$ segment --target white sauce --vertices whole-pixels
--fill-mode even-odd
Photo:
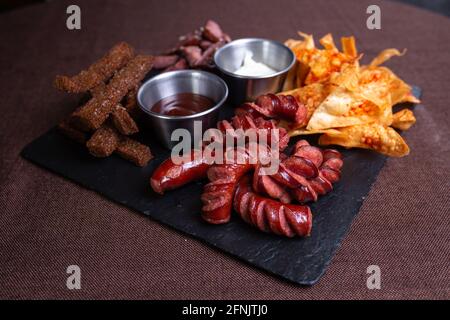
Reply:
[[[251,52],[246,52],[244,59],[240,68],[237,69],[234,73],[238,75],[245,76],[253,76],[257,77],[261,76],[265,76],[276,73],[277,71],[271,68],[265,64],[264,63],[256,62],[256,61],[252,59],[253,53]]]

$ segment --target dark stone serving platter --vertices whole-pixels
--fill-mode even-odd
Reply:
[[[324,273],[363,202],[385,161],[386,157],[371,151],[356,149],[349,150],[339,149],[344,154],[344,164],[341,180],[334,185],[334,190],[310,205],[313,215],[313,224],[311,237],[289,239],[261,232],[246,224],[235,213],[229,223],[224,225],[209,225],[200,218],[201,206],[200,196],[204,182],[193,183],[160,196],[153,192],[149,184],[149,178],[156,167],[171,154],[149,136],[140,135],[137,139],[149,145],[155,157],[146,167],[140,168],[114,155],[108,158],[100,159],[92,157],[84,147],[66,138],[53,128],[26,146],[21,153],[23,157],[37,164],[100,194],[118,203],[138,211],[153,219],[189,235],[271,273],[301,285],[314,285]],[[220,117],[228,117],[232,112],[231,106],[226,105]],[[414,86],[414,95],[419,98],[422,90]],[[311,143],[315,142],[314,137],[309,137]]]

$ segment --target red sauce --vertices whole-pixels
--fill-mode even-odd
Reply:
[[[191,93],[180,93],[162,99],[156,103],[152,106],[151,111],[164,115],[175,116],[186,116],[194,114],[199,113],[206,110],[211,108],[214,104],[213,100],[205,96],[197,94]]]

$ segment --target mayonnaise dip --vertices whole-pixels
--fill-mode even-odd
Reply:
[[[273,74],[277,72],[277,71],[271,68],[265,64],[264,63],[256,62],[256,61],[252,59],[253,53],[251,52],[247,51],[241,66],[234,72],[236,75],[247,76],[253,76],[257,77],[260,76],[265,76]]]

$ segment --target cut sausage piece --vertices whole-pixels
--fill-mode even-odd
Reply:
[[[281,103],[274,104],[275,109],[274,110],[275,114],[281,117],[292,121],[297,124],[303,124],[306,118],[307,114],[307,109],[303,105],[299,104],[293,96],[289,95],[279,95],[275,97],[277,97]]]
[[[308,146],[310,145],[308,141],[304,140],[300,140],[298,141],[297,141],[295,145],[294,150],[296,150],[301,147],[304,146]],[[295,151],[294,152],[295,154]]]
[[[342,159],[342,157],[341,153],[336,150],[332,149],[326,149],[322,150],[323,157],[323,161],[325,161],[331,158],[335,158]]]
[[[230,218],[234,194],[236,186],[241,177],[249,171],[253,169],[254,165],[248,163],[242,164],[232,163],[234,164],[220,164],[214,165],[208,170],[207,175],[210,181],[205,187],[201,198],[203,202],[202,215],[203,219],[208,222],[214,224],[222,224],[228,222]]]
[[[310,188],[303,186],[300,187],[295,189],[290,190],[292,197],[300,203],[304,203],[312,201],[315,201],[315,193],[313,194]]]
[[[310,180],[309,183],[313,190],[319,195],[324,195],[332,190],[332,185],[330,181],[328,181],[320,172],[319,176],[314,179]]]
[[[294,155],[298,157],[302,157],[309,160],[313,162],[318,169],[321,165],[323,161],[323,157],[321,149],[317,147],[303,145],[305,146],[301,146],[296,149]]]
[[[291,203],[291,197],[288,192],[284,188],[268,175],[262,175],[262,166],[257,166],[254,172],[253,177],[253,189],[255,192],[267,195],[272,198],[280,200],[280,202],[285,203]]]
[[[311,179],[317,177],[319,173],[318,168],[313,162],[307,158],[302,157],[294,155],[282,161],[284,166],[291,171],[308,179]]]
[[[321,169],[321,173],[325,179],[326,179],[330,182],[333,183],[337,182],[340,178],[340,171],[327,167],[322,167]]]
[[[239,181],[234,200],[234,208],[243,219],[246,222],[265,232],[269,232],[288,237],[299,236],[309,236],[312,224],[312,215],[308,206],[284,204],[274,200],[260,196],[251,189],[250,176],[245,176]]]
[[[258,112],[269,118],[282,118],[289,121],[293,122],[297,125],[304,124],[307,114],[307,110],[305,106],[297,101],[293,96],[288,95],[284,96],[283,95],[265,94],[267,95],[262,95],[257,98],[254,104],[249,104],[249,107],[253,108]]]
[[[343,160],[342,160],[338,158],[330,158],[323,162],[321,167],[327,167],[332,169],[338,171],[342,168],[343,164]]]

